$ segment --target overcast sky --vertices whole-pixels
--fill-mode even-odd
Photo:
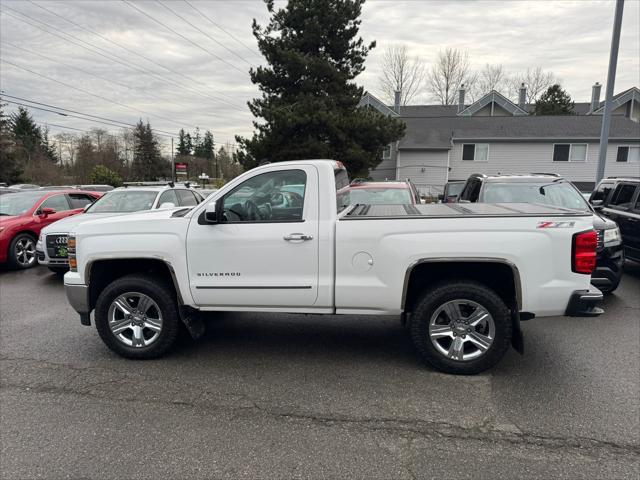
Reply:
[[[156,129],[172,133],[180,129],[213,129],[216,142],[233,141],[234,134],[250,135],[252,118],[245,103],[258,93],[246,71],[262,61],[251,33],[252,18],[266,24],[268,14],[261,0],[188,1],[195,9],[182,0],[144,1],[64,1],[2,1],[0,78],[2,93],[131,124],[139,118],[148,119]],[[605,84],[614,8],[614,1],[429,1],[368,0],[363,10],[361,34],[366,41],[376,40],[378,45],[368,58],[366,71],[357,81],[376,94],[381,54],[387,45],[404,44],[429,65],[440,50],[450,46],[468,51],[473,67],[499,63],[512,75],[535,65],[556,73],[575,101],[588,101],[594,81]],[[640,0],[626,0],[615,92],[640,85]],[[117,128],[32,109],[36,121],[48,124],[52,133],[64,131],[60,126],[83,129],[101,126],[114,132]],[[425,91],[416,99],[417,103],[430,103]]]

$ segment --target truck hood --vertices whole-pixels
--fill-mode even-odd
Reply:
[[[55,222],[42,229],[42,234],[44,235],[52,233],[67,233],[74,229],[78,225],[84,222],[95,220],[108,217],[123,215],[124,214],[110,213],[103,213],[91,214],[81,213]]]
[[[173,213],[179,210],[184,210],[185,207],[176,207],[176,208],[161,210],[152,210],[123,214],[105,214],[99,218],[89,220],[85,218],[73,226],[68,233],[83,234],[90,234],[95,233],[99,234],[118,233],[150,233],[154,231],[161,231],[166,222],[173,220]],[[174,219],[179,220],[183,219],[181,216]],[[83,216],[88,217],[88,214]],[[92,214],[92,216],[99,214]]]

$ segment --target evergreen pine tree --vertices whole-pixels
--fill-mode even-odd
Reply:
[[[569,94],[558,84],[554,84],[545,91],[535,103],[535,115],[569,115],[573,114],[574,104]]]
[[[22,178],[23,170],[16,154],[15,148],[16,144],[11,127],[9,119],[4,112],[4,105],[0,103],[0,166],[0,181],[8,184],[12,184],[20,182]]]
[[[262,97],[250,102],[249,107],[254,116],[263,120],[253,122],[257,131],[251,139],[236,138],[248,152],[237,156],[247,169],[263,160],[277,161],[306,158],[332,158],[343,161],[352,175],[366,176],[368,171],[380,162],[383,148],[403,135],[405,127],[400,121],[384,116],[371,108],[359,108],[358,103],[365,92],[353,80],[364,71],[365,58],[376,42],[366,45],[358,35],[361,11],[364,0],[289,0],[285,8],[275,9],[273,0],[264,0],[271,17],[267,26],[261,28],[254,19],[253,32],[267,65],[250,70],[251,80],[262,91]]]
[[[132,174],[135,179],[144,181],[155,180],[166,175],[166,163],[161,157],[158,141],[155,137],[149,123],[144,124],[140,119],[133,130],[134,140],[134,153],[132,165]]]
[[[188,133],[185,133],[185,129],[180,129],[176,154],[180,156],[185,155],[189,155],[191,152],[189,148],[190,138]]]

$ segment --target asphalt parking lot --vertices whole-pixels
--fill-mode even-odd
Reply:
[[[156,361],[126,361],[107,350],[92,327],[83,327],[65,299],[61,279],[42,267],[22,272],[0,271],[0,476],[4,478],[387,478],[637,478],[640,474],[640,265],[628,263],[620,289],[605,301],[606,313],[598,318],[541,318],[523,324],[526,346],[524,357],[512,351],[496,369],[475,377],[456,377],[433,372],[420,363],[403,328],[395,318],[338,317],[249,314],[220,314],[209,319],[206,337],[197,342],[183,341],[173,355]]]

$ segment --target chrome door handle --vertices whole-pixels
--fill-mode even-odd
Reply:
[[[303,241],[312,240],[313,236],[311,235],[299,233],[292,233],[287,235],[286,235],[282,238],[287,241]]]

